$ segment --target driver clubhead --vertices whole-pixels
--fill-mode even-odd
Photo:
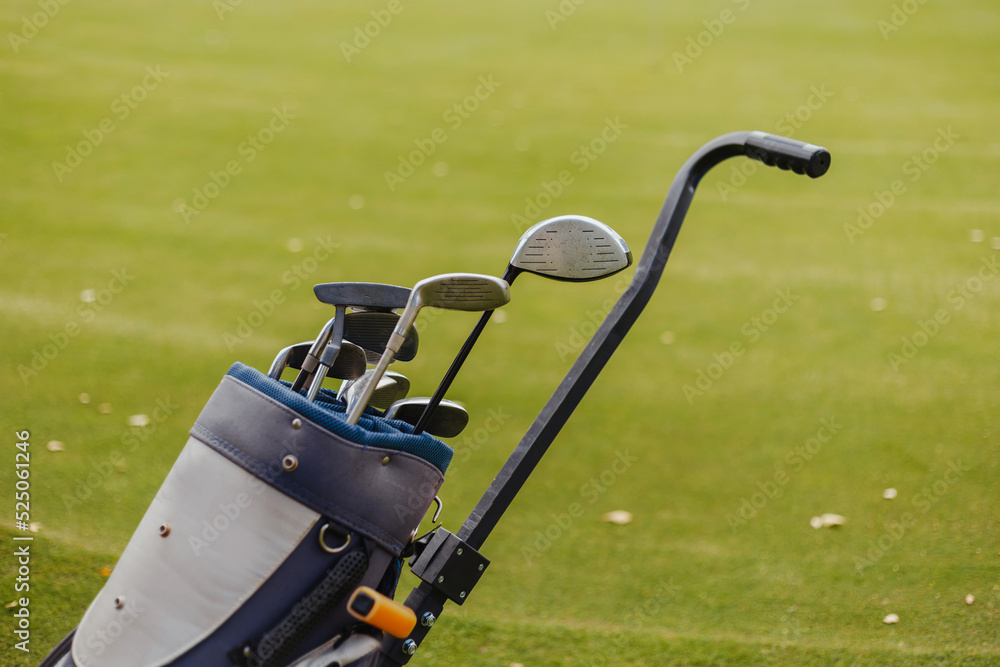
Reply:
[[[595,280],[610,276],[630,266],[632,262],[632,254],[624,239],[608,226],[592,218],[576,215],[566,215],[545,220],[529,228],[522,236],[511,258],[510,265],[516,269],[564,281],[579,282]]]

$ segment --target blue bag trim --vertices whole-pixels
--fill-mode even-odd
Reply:
[[[347,440],[360,445],[393,449],[409,453],[424,459],[445,474],[454,454],[453,449],[441,441],[425,433],[412,435],[410,426],[397,420],[383,420],[379,411],[367,407],[357,426],[346,423],[345,404],[337,399],[329,390],[321,389],[315,402],[310,402],[301,394],[292,391],[287,383],[275,380],[244,364],[237,362],[232,365],[227,374],[281,403],[323,428]]]

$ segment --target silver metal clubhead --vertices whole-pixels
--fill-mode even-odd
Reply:
[[[460,434],[469,423],[469,413],[459,404],[444,398],[437,407],[423,430],[438,437],[454,437]],[[412,425],[416,424],[430,401],[429,397],[399,399],[389,406],[383,418],[401,420]]]
[[[365,371],[367,360],[366,350],[348,341],[343,341],[338,355],[327,373],[329,377],[352,381],[362,376]],[[289,346],[280,351],[272,363],[267,375],[273,379],[280,379],[284,370],[288,368],[299,370],[307,357],[309,351],[313,345],[313,341],[308,341]]]
[[[392,404],[402,399],[409,393],[410,381],[405,375],[388,370],[378,381],[376,386],[366,404],[381,410],[384,410]],[[360,377],[357,381],[345,381],[342,385],[337,397],[349,404],[359,396],[364,387]],[[375,370],[369,370],[364,372],[362,377],[367,381],[371,380]]]
[[[395,402],[406,397],[410,388],[410,381],[406,376],[394,371],[387,371],[379,382],[369,401],[369,405],[379,409],[384,410]]]
[[[451,310],[466,311],[482,311],[495,309],[509,302],[509,285],[504,281],[496,277],[466,273],[453,273],[434,276],[418,282],[412,290],[406,309],[400,319],[403,321],[407,311],[413,311],[423,307],[433,307]]]
[[[624,239],[608,226],[592,218],[576,215],[566,215],[548,219],[529,228],[522,236],[509,264],[516,269],[560,280],[578,282],[594,280],[609,276],[631,266],[632,254]]]
[[[398,352],[417,316],[420,309],[430,307],[460,311],[481,311],[492,310],[508,303],[510,298],[508,282],[496,277],[467,273],[451,273],[434,276],[418,282],[411,291],[409,298],[383,354],[371,379],[362,378],[354,386],[363,385],[347,402],[347,423],[356,424],[378,383],[394,356]]]

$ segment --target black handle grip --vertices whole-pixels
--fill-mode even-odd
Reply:
[[[830,153],[822,147],[776,135],[757,131],[751,132],[745,143],[746,156],[758,160],[769,166],[773,166],[799,174],[805,174],[814,179],[824,175],[830,167],[831,159]]]

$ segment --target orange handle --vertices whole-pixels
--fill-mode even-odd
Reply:
[[[369,587],[363,586],[354,591],[348,603],[348,611],[354,617],[397,638],[406,638],[416,625],[416,616],[413,610],[406,606],[393,600]]]

